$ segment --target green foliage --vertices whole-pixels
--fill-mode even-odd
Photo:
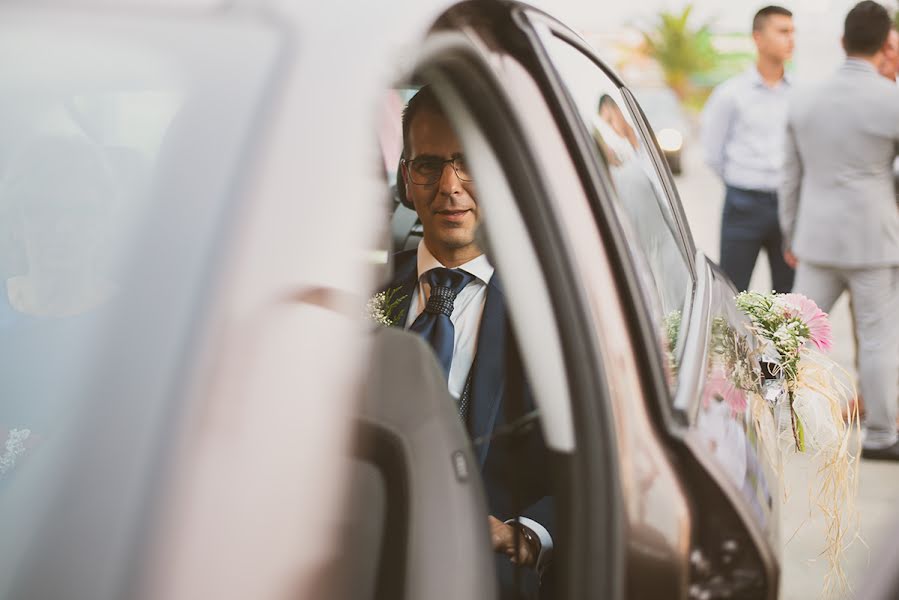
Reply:
[[[688,23],[693,6],[688,4],[680,14],[664,11],[660,13],[656,22],[651,30],[642,32],[646,49],[649,55],[658,62],[664,73],[666,81],[679,97],[684,100],[688,99],[692,92],[691,78],[714,69],[720,57],[711,42],[711,33],[707,24],[694,29]]]

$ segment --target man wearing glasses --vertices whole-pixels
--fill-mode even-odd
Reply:
[[[395,255],[395,277],[388,289],[397,289],[405,299],[399,311],[404,316],[397,325],[419,334],[431,345],[445,373],[450,394],[457,400],[459,413],[471,438],[482,441],[473,449],[479,461],[488,501],[490,530],[501,586],[506,591],[514,578],[512,565],[524,566],[517,575],[536,589],[538,574],[543,574],[542,597],[547,597],[552,538],[551,531],[552,509],[548,493],[545,448],[537,426],[521,436],[493,437],[494,432],[522,414],[509,415],[513,406],[533,411],[533,403],[525,385],[505,382],[506,373],[514,373],[516,382],[525,381],[516,347],[510,341],[503,289],[493,266],[476,243],[475,234],[481,215],[473,179],[459,141],[431,87],[424,87],[410,100],[403,114],[404,151],[401,166],[406,202],[414,206],[422,225],[424,236],[417,249]]]

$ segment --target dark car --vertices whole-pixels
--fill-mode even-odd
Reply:
[[[695,247],[667,164],[635,97],[579,36],[542,12],[514,2],[340,4],[199,1],[187,4],[149,3],[7,2],[0,7],[0,265],[6,294],[0,295],[0,598],[498,598],[478,456],[486,444],[508,444],[537,429],[550,465],[555,531],[550,581],[542,581],[541,598],[776,598],[779,577],[779,479],[772,412],[762,396],[755,340],[736,306],[729,280]],[[367,299],[390,278],[389,250],[416,246],[415,216],[397,207],[395,164],[400,131],[384,126],[383,98],[432,85],[473,169],[485,223],[480,234],[488,259],[503,274],[511,340],[537,409],[510,420],[508,428],[472,439],[468,438],[428,349],[417,337],[395,329],[374,328],[363,316]],[[597,114],[601,102],[618,111],[605,120]],[[387,103],[388,123],[403,103]]]

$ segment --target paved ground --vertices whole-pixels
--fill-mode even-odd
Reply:
[[[821,597],[821,586],[828,567],[819,555],[824,545],[824,525],[816,511],[809,511],[808,478],[814,469],[809,458],[801,455],[790,458],[785,468],[786,479],[794,483],[784,506],[782,515],[784,543],[781,600],[809,600]],[[868,573],[870,560],[874,560],[880,553],[878,549],[887,536],[899,534],[893,527],[899,517],[899,464],[863,461],[860,468],[858,505],[863,543],[857,541],[845,553],[845,566],[851,585],[857,588]],[[676,181],[697,247],[715,261],[718,256],[719,230],[723,188],[715,176],[704,166],[695,145],[685,154],[684,174]],[[835,343],[831,356],[849,372],[854,373],[855,350],[847,299],[843,297],[831,312]],[[761,256],[750,287],[757,290],[770,289],[770,277],[766,258]]]

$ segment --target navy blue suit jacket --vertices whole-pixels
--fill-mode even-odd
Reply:
[[[497,430],[535,407],[527,384],[515,385],[525,380],[517,347],[510,334],[503,290],[498,274],[494,273],[488,286],[484,311],[478,334],[477,352],[472,366],[470,405],[466,427],[472,440],[483,440],[473,450],[479,461],[490,513],[501,521],[523,515],[541,524],[553,535],[553,522],[550,477],[547,452],[538,423],[534,422],[525,435],[492,437]],[[417,251],[409,250],[394,255],[394,277],[387,289],[398,289],[399,296],[405,296],[400,308],[398,326],[403,328],[417,283]],[[507,385],[506,372],[513,384]]]

